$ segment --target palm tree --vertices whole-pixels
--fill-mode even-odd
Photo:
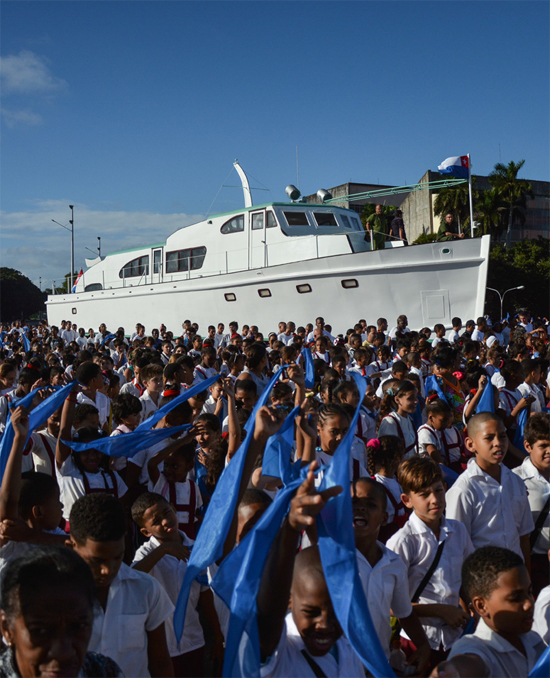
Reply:
[[[501,163],[497,163],[488,178],[492,187],[503,202],[507,204],[508,218],[508,222],[506,236],[506,247],[509,248],[511,244],[512,224],[515,216],[522,224],[525,220],[525,216],[523,211],[526,206],[527,197],[532,197],[531,186],[530,182],[524,179],[519,179],[518,174],[525,162],[525,159],[518,162],[510,161],[507,166]]]
[[[478,235],[492,234],[492,236],[499,237],[503,229],[502,217],[502,213],[505,208],[503,202],[494,190],[481,191],[475,205],[475,215],[478,226]]]
[[[462,232],[466,230],[470,222],[468,183],[456,185],[440,189],[434,201],[434,215],[442,218],[450,212],[460,225]],[[472,197],[474,204],[478,198],[479,192],[473,188],[475,177],[472,177]]]

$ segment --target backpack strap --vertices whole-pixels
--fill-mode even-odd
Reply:
[[[439,545],[434,559],[428,570],[417,588],[411,600],[412,603],[417,603],[422,593],[426,586],[429,582],[435,571],[439,562],[443,551],[444,545],[446,540],[443,540]]]
[[[321,668],[307,652],[306,650],[301,650],[301,653],[313,672],[316,678],[327,678],[326,674],[325,674]]]

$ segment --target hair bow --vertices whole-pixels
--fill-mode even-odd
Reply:
[[[380,443],[379,439],[374,438],[370,440],[369,440],[367,444],[367,448],[370,447],[377,451],[381,450],[380,449]]]

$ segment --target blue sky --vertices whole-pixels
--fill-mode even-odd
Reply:
[[[50,219],[66,224],[70,217],[69,204],[75,204],[75,262],[79,269],[101,235],[103,253],[159,241],[176,229],[204,216],[222,184],[239,184],[231,163],[237,157],[256,185],[271,189],[253,194],[256,203],[285,199],[284,186],[296,182],[296,145],[299,150],[301,191],[306,194],[348,181],[401,185],[413,183],[448,156],[471,152],[474,173],[489,174],[495,162],[526,159],[522,177],[549,181],[549,7],[547,2],[410,1],[406,2],[300,2],[68,1],[16,2],[4,0],[1,10],[2,104],[2,265],[19,269],[37,283],[61,277],[69,270],[70,236]],[[242,190],[222,187],[211,211],[222,212],[242,206]]]

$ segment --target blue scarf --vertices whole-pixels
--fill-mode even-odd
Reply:
[[[62,388],[54,387],[56,390],[30,413],[29,418],[29,433],[27,437],[27,443],[32,432],[47,420],[63,403],[73,388],[75,381],[74,381]],[[0,478],[3,477],[13,442],[14,438],[14,433],[10,418],[9,417],[4,433],[0,442]],[[15,406],[31,407],[30,406],[38,391],[44,389],[35,389],[17,402]]]
[[[308,347],[304,347],[301,352],[304,357],[305,361],[305,386],[309,389],[313,388],[315,380],[315,373],[313,359],[311,351]]]
[[[272,378],[260,396],[244,428],[247,432],[246,437],[231,461],[226,467],[219,479],[191,554],[174,613],[174,628],[176,637],[179,641],[183,633],[189,593],[192,582],[203,570],[222,557],[224,543],[230,528],[237,505],[238,493],[248,449],[254,433],[256,413],[266,403],[272,388],[278,380],[282,372],[278,371]]]
[[[478,402],[476,409],[476,414],[483,412],[488,412],[495,413],[494,398],[493,389],[492,384],[490,379],[488,378],[483,390],[483,392]]]
[[[513,443],[516,448],[521,451],[527,456],[524,444],[524,432],[527,421],[528,415],[528,408],[526,407],[521,410],[521,411],[517,417],[517,426],[515,434]]]
[[[528,678],[547,678],[550,674],[550,646],[545,649],[545,650],[542,654],[529,674]]]
[[[425,383],[425,392],[427,397],[430,391],[435,391],[440,399],[441,399],[447,403],[447,399],[438,382],[435,375],[431,375],[426,378]]]
[[[295,419],[301,410],[298,405],[288,414],[280,430],[275,435],[270,437],[266,445],[263,457],[262,468],[262,475],[281,478],[285,484],[290,481],[291,467],[290,459],[293,447],[294,439],[294,425]]]

